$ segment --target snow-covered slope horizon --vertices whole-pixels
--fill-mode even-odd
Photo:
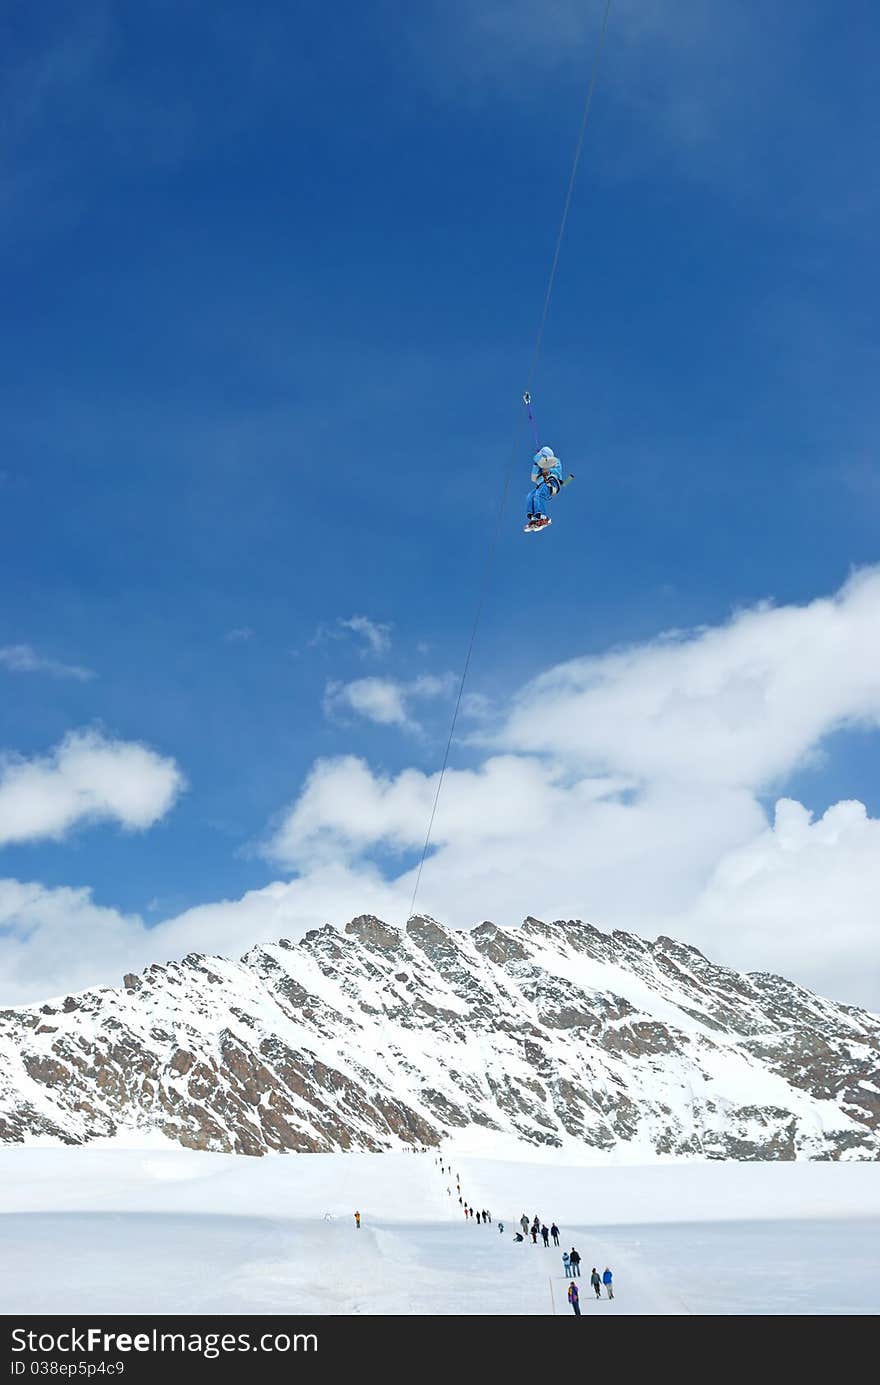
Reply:
[[[0,1013],[0,1140],[11,1143],[83,1143],[159,1136],[190,1148],[251,1154],[291,1151],[379,1150],[435,1146],[453,1137],[497,1155],[516,1147],[570,1151],[578,1163],[689,1159],[880,1159],[880,1016],[821,998],[782,977],[716,966],[694,948],[664,937],[651,942],[626,932],[608,934],[580,921],[545,923],[529,917],[517,930],[484,923],[467,934],[418,916],[403,931],[361,916],[340,931],[328,925],[297,942],[255,947],[238,961],[194,955],[126,977],[124,989],[102,988]]]

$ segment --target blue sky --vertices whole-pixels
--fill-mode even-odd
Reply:
[[[178,3],[53,5],[16,12],[0,64],[2,95],[0,525],[0,646],[93,672],[90,678],[0,664],[0,748],[32,761],[83,727],[175,761],[189,786],[147,832],[104,821],[0,847],[3,878],[91,889],[97,903],[157,923],[205,901],[237,898],[279,877],[258,849],[300,794],[317,757],[357,755],[386,777],[439,765],[451,707],[448,691],[413,695],[411,718],[384,724],[328,704],[327,689],[370,677],[406,684],[459,670],[512,442],[602,7],[566,3],[335,6]],[[613,2],[607,44],[534,394],[542,432],[578,479],[556,504],[553,530],[534,542],[518,532],[531,448],[524,417],[505,523],[469,686],[488,699],[481,734],[524,684],[560,662],[652,640],[664,630],[715,627],[762,600],[795,607],[838,591],[851,569],[876,562],[880,495],[877,466],[877,52],[880,18],[871,3],[779,5],[657,5]],[[841,798],[880,812],[878,740],[845,712],[755,795],[770,813],[778,789],[820,814]],[[343,623],[358,615],[389,631],[380,651]],[[452,764],[476,767],[483,752],[461,741]],[[384,867],[387,842],[375,841],[369,858]]]

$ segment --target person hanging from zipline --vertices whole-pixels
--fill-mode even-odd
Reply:
[[[531,475],[532,487],[527,498],[527,521],[523,532],[533,532],[549,526],[552,522],[547,512],[550,501],[562,487],[561,463],[550,447],[544,446],[534,455]]]
[[[563,480],[560,460],[548,445],[538,448],[533,457],[531,476],[532,486],[527,498],[527,517],[524,532],[535,532],[549,526],[552,521],[547,513],[551,499],[557,495],[564,485],[573,479],[572,474]],[[531,395],[527,391],[523,396],[537,446],[538,440],[537,430],[532,409]]]

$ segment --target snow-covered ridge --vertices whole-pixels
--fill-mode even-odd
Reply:
[[[341,932],[330,926],[308,933],[301,942],[254,948],[239,961],[196,955],[125,978],[125,989],[97,989],[45,1005],[0,1011],[0,1140],[73,1144],[153,1132],[188,1147],[253,1154],[275,1151],[383,1150],[471,1136],[485,1148],[494,1141],[590,1151],[596,1159],[641,1161],[660,1157],[877,1159],[880,1155],[880,1017],[823,999],[777,976],[739,973],[711,963],[695,949],[664,937],[651,942],[622,931],[609,935],[579,921],[545,924],[530,917],[516,930],[484,923],[466,934],[420,916],[399,931],[372,917],[359,917]]]

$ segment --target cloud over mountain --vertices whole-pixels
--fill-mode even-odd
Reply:
[[[782,791],[787,778],[810,763],[826,737],[845,728],[874,731],[880,721],[880,568],[857,573],[835,595],[800,606],[762,606],[736,613],[721,626],[676,634],[549,669],[524,687],[457,752],[474,763],[447,771],[417,906],[463,928],[483,917],[513,925],[527,912],[685,938],[733,965],[778,971],[855,1003],[880,1004],[877,900],[880,896],[880,825],[859,802],[828,804],[817,815]],[[145,931],[142,922],[117,916],[112,966],[117,971],[128,944],[131,966],[154,954],[179,955],[190,949],[230,951],[367,911],[400,924],[407,918],[417,862],[437,785],[437,774],[414,766],[387,773],[359,754],[319,758],[262,846],[262,854],[290,875],[235,899],[204,903]],[[77,820],[104,815],[135,827],[156,819],[179,790],[179,770],[146,749],[73,738],[44,762],[8,765],[0,787],[0,824],[8,833],[62,833]],[[57,984],[106,979],[109,967],[90,901],[49,908],[57,893],[10,882],[16,900],[14,938],[0,952],[5,998],[36,998],[39,966],[24,956],[28,938],[40,936]],[[770,818],[765,804],[771,788],[777,801]]]
[[[127,830],[146,830],[167,813],[184,787],[184,776],[174,761],[138,743],[111,739],[94,730],[71,732],[46,756],[29,759],[7,755],[0,763],[0,845],[50,838],[59,839],[79,824],[101,820],[113,820]]]

